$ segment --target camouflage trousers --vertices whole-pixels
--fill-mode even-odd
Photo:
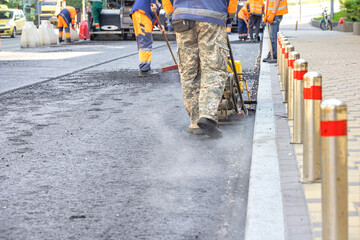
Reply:
[[[222,97],[226,80],[228,75],[227,68],[227,60],[228,52],[226,28],[220,25],[196,21],[193,28],[184,32],[176,33],[177,43],[177,49],[178,63],[182,87],[184,104],[190,117],[190,127],[197,128],[197,122],[201,116],[218,122],[217,110]]]

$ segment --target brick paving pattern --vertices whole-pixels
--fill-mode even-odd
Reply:
[[[316,71],[321,73],[323,78],[323,99],[336,98],[345,102],[348,108],[348,192],[349,240],[360,240],[360,214],[359,210],[360,206],[360,96],[360,37],[352,34],[334,31],[323,31],[308,24],[301,24],[297,32],[294,25],[281,25],[281,30],[289,40],[291,44],[295,46],[295,51],[299,52],[301,58],[306,59],[309,63],[309,71]],[[322,238],[321,193],[321,183],[315,183],[313,184],[304,184],[305,194],[308,207],[310,213],[313,231],[313,238],[317,240]],[[296,144],[294,147],[300,173],[302,175],[302,154],[303,148],[302,144]],[[292,128],[292,121],[289,121],[290,131]]]

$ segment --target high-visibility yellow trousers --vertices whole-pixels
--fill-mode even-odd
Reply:
[[[140,10],[133,12],[132,17],[134,28],[139,54],[139,59],[140,63],[139,65],[140,71],[148,71],[151,69],[150,67],[152,56],[152,47],[153,39],[152,35],[153,25],[152,21],[146,16],[144,11]]]

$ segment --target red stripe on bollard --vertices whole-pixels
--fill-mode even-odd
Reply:
[[[289,67],[293,68],[294,66],[293,67],[294,63],[294,61],[297,59],[292,59],[294,60],[289,60]]]
[[[299,80],[303,80],[303,76],[308,72],[305,70],[303,71],[294,71],[294,79]]]
[[[320,86],[311,86],[311,88],[303,88],[303,97],[304,99],[317,100],[322,100],[322,87]]]
[[[288,57],[289,53],[287,51],[285,54],[285,58],[288,59]]]
[[[285,54],[285,48],[282,48],[282,54]]]
[[[322,137],[327,137],[346,136],[347,134],[347,121],[345,120],[342,120],[338,121],[321,121],[320,126],[320,132]]]

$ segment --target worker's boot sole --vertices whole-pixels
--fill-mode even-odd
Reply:
[[[205,131],[205,134],[211,137],[216,138],[222,137],[222,133],[218,126],[218,125],[216,122],[206,118],[200,118],[197,124],[199,127]]]
[[[189,126],[188,131],[188,133],[191,133],[195,135],[206,135],[205,131],[203,129],[199,128],[190,128]]]
[[[272,63],[277,63],[277,59],[271,59],[271,57],[266,57],[268,58],[264,58],[263,61],[263,62]]]
[[[150,70],[145,72],[143,71],[139,71],[139,77],[148,77],[152,76],[157,75],[160,73],[155,71]]]

